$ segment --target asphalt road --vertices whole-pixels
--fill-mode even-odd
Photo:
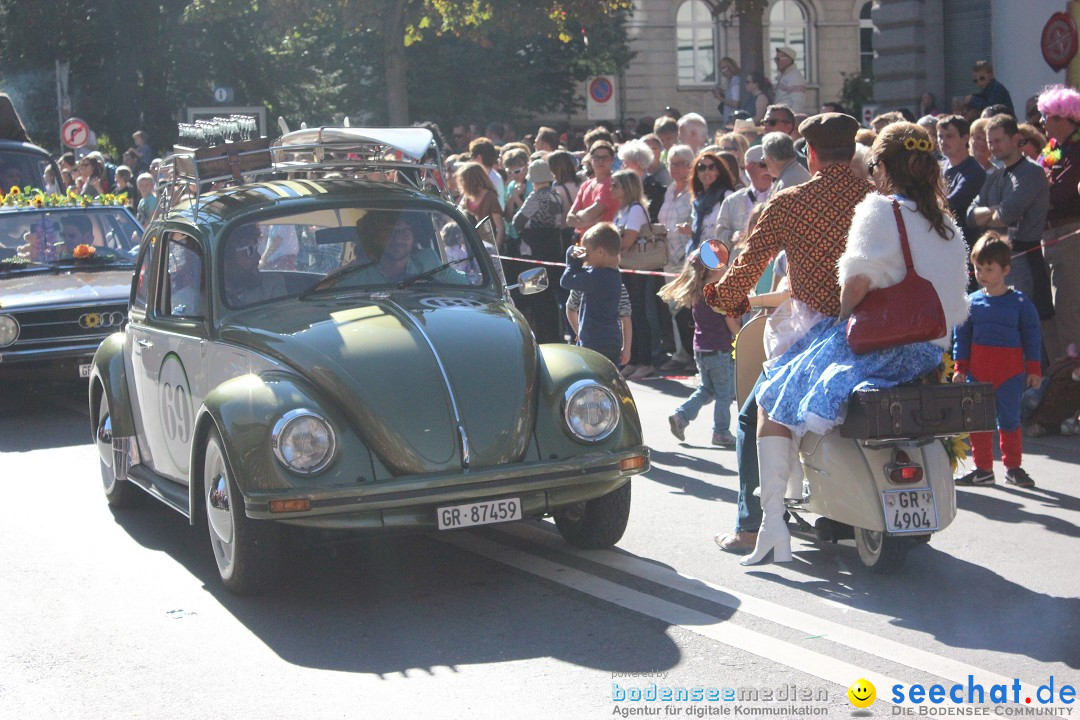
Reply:
[[[889,717],[907,713],[888,704],[894,685],[984,685],[1020,683],[1019,705],[984,706],[989,715],[1047,709],[1034,696],[1041,684],[1080,686],[1080,437],[1026,440],[1025,466],[1040,486],[1032,491],[999,486],[960,490],[957,522],[911,555],[901,573],[886,577],[865,572],[851,543],[821,546],[806,534],[794,539],[796,563],[747,570],[714,548],[712,536],[732,523],[738,482],[733,451],[710,447],[710,421],[699,417],[682,445],[669,435],[666,418],[693,382],[668,379],[633,385],[655,468],[634,481],[631,523],[617,550],[574,552],[545,521],[440,535],[379,538],[339,546],[309,545],[292,549],[281,589],[262,598],[234,598],[219,583],[204,530],[154,502],[132,511],[111,511],[103,500],[82,387],[4,387],[0,397],[0,718],[601,718],[653,711],[652,716]],[[846,688],[861,677],[876,685],[878,701],[862,712],[850,705]],[[701,688],[702,700],[633,700],[635,692],[653,693]]]

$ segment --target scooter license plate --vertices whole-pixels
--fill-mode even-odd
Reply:
[[[923,533],[939,530],[939,520],[934,493],[930,488],[915,488],[899,490],[883,490],[882,495],[887,533]]]

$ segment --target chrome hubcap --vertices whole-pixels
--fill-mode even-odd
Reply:
[[[229,482],[221,449],[216,441],[212,440],[208,443],[204,462],[203,483],[206,500],[206,509],[212,545],[219,567],[224,570],[233,564],[233,549],[234,529],[229,492]]]

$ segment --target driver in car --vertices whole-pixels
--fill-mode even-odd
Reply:
[[[23,238],[26,244],[19,247],[19,255],[33,262],[47,262],[51,260],[71,258],[75,256],[75,249],[80,245],[94,246],[93,225],[89,218],[79,215],[66,215],[62,221],[62,226],[58,234],[55,223],[46,219],[44,229],[41,223],[35,223]]]
[[[442,264],[434,249],[417,249],[415,234],[412,226],[403,217],[380,215],[362,219],[356,223],[361,244],[370,260],[370,265],[357,273],[359,281],[366,284],[381,284],[399,282],[438,268]],[[441,269],[432,276],[436,281],[453,284],[469,284],[465,273],[451,267]]]
[[[286,295],[284,281],[280,276],[260,271],[259,230],[257,224],[247,224],[234,229],[223,244],[223,288],[226,304],[231,307],[243,307]]]

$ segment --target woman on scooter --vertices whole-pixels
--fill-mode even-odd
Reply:
[[[784,495],[792,460],[798,456],[792,445],[808,430],[822,435],[842,423],[851,391],[871,387],[890,387],[913,380],[937,367],[949,345],[952,327],[966,320],[968,309],[966,294],[966,245],[949,211],[930,137],[923,128],[911,123],[893,123],[876,137],[867,166],[879,191],[867,196],[855,209],[845,252],[838,262],[841,307],[839,319],[824,318],[778,359],[756,391],[759,413],[757,442],[763,519],[754,550],[741,564],[750,565],[762,562],[771,551],[773,562],[791,561],[790,536],[784,518]],[[894,346],[860,355],[853,352],[846,338],[847,319],[870,290],[895,285],[907,275],[893,203],[898,203],[916,272],[932,284],[941,303],[949,332],[933,341]]]

